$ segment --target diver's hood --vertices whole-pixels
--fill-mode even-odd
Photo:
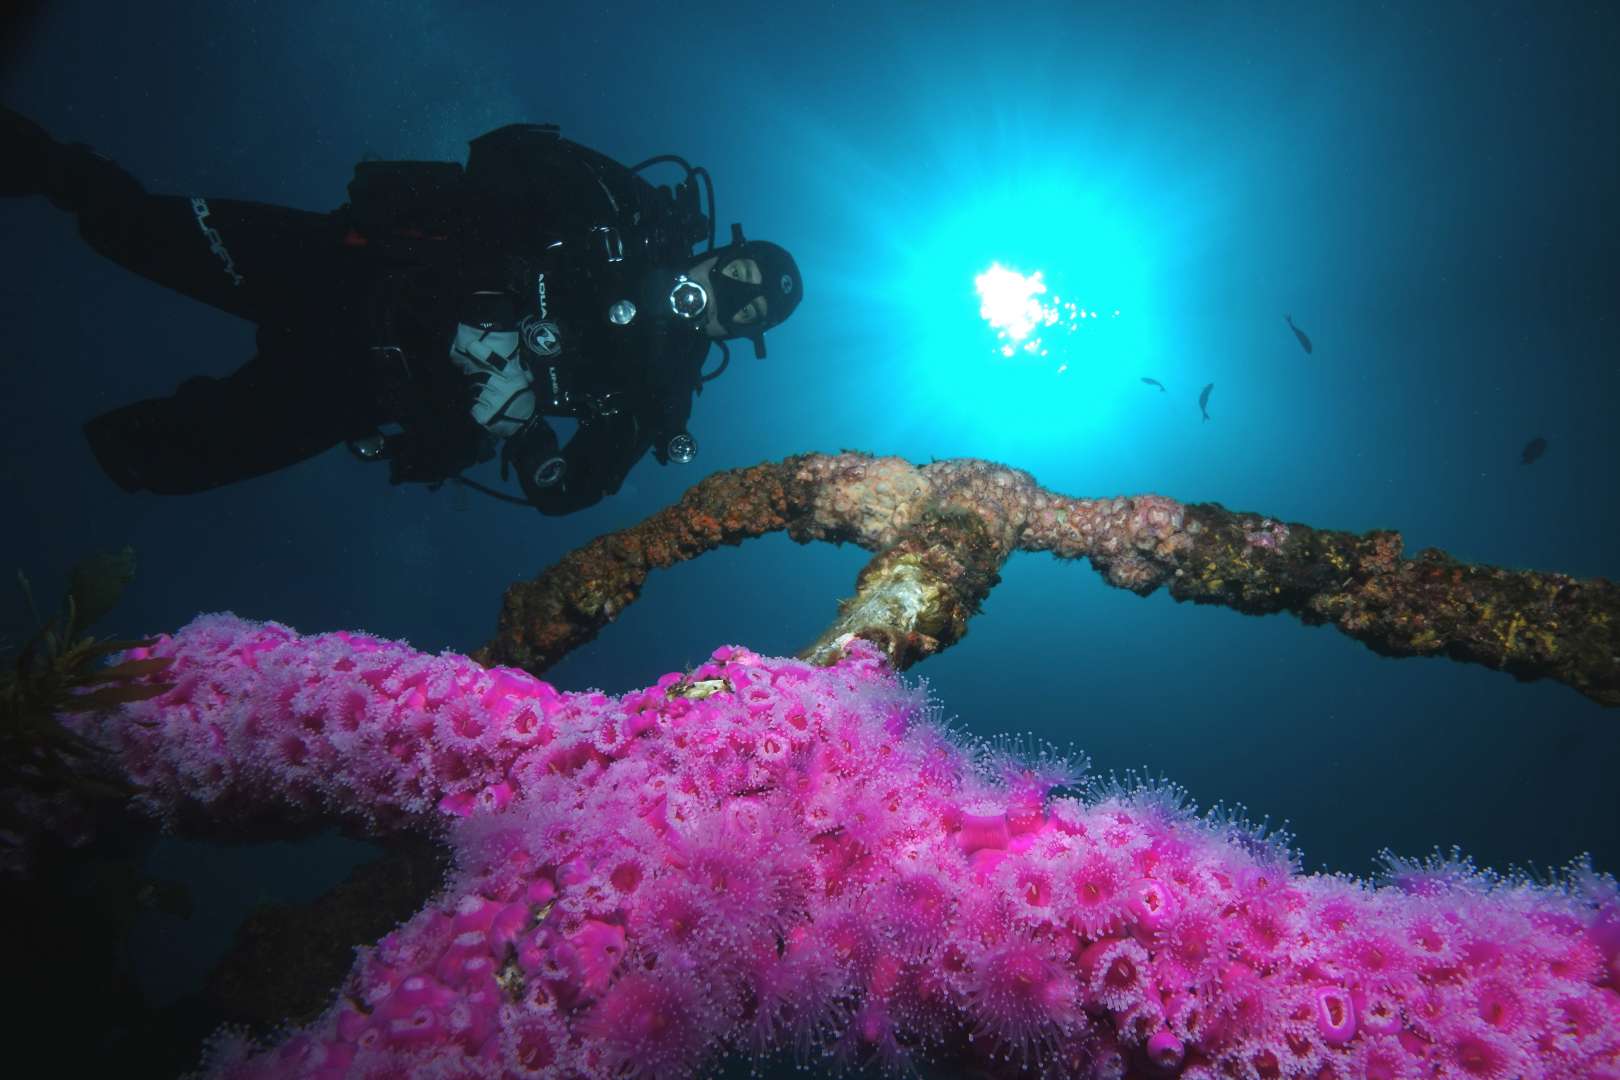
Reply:
[[[753,342],[757,357],[765,357],[764,332],[782,322],[795,311],[802,298],[802,282],[796,261],[783,247],[767,241],[748,241],[743,237],[741,225],[733,224],[731,243],[702,253],[692,265],[714,256],[715,262],[708,275],[720,322],[727,338],[744,338]],[[743,258],[754,260],[761,269],[761,281],[757,284],[736,280],[720,272],[730,263]],[[732,325],[729,318],[761,296],[766,299],[766,317],[762,320],[744,325]]]

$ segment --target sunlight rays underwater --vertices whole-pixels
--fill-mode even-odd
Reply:
[[[845,220],[837,235],[858,238],[856,248],[822,249],[817,291],[840,317],[831,339],[855,353],[889,385],[862,446],[888,435],[912,447],[920,430],[937,456],[982,455],[1038,469],[1060,442],[1071,453],[1115,439],[1140,413],[1144,375],[1192,390],[1208,370],[1189,346],[1197,334],[1173,313],[1198,307],[1194,265],[1211,246],[1204,227],[1222,213],[1225,185],[1163,169],[1148,152],[1108,146],[1105,126],[1082,131],[1073,117],[1033,104],[1013,123],[990,117],[992,107],[981,101],[932,102],[928,123],[905,140],[915,150],[904,156],[891,145],[861,145],[808,116],[801,132],[812,148],[825,199]],[[1039,324],[1031,336],[1012,342],[988,321],[976,282],[994,267],[1041,282]]]

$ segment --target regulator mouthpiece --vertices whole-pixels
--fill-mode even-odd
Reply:
[[[672,313],[684,319],[693,320],[700,318],[708,309],[709,295],[706,289],[696,281],[682,274],[677,279],[669,294],[669,302]]]

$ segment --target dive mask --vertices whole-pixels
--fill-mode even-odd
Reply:
[[[749,338],[758,356],[764,357],[764,331],[781,323],[796,309],[802,297],[802,284],[796,262],[784,248],[770,242],[744,240],[740,226],[733,226],[733,242],[721,248],[712,248],[694,257],[686,272],[677,275],[666,296],[671,314],[693,324],[706,317],[712,306],[724,338]],[[736,279],[725,274],[724,269],[740,259],[752,260],[760,270],[758,283]],[[749,323],[734,323],[735,316],[761,298],[766,303],[764,316]],[[709,271],[707,287],[690,276],[690,269],[710,259],[714,260]]]
[[[778,245],[765,241],[740,241],[715,250],[716,261],[709,276],[718,318],[728,337],[762,338],[763,331],[780,323],[797,307],[802,295],[798,267],[790,254]],[[739,280],[723,273],[725,267],[740,259],[752,260],[760,269],[759,283]],[[734,325],[731,318],[761,297],[765,302],[765,317],[749,323]]]

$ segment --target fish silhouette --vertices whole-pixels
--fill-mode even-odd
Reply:
[[[1207,421],[1210,417],[1207,411],[1207,404],[1211,394],[1214,384],[1212,383],[1204,387],[1199,397],[1199,406],[1203,415],[1203,420]]]
[[[1155,379],[1147,377],[1142,377],[1141,381],[1145,384],[1157,387],[1163,392],[1167,392],[1165,387],[1162,383]]]
[[[1306,353],[1310,355],[1313,351],[1312,342],[1308,336],[1294,324],[1291,315],[1285,315],[1285,318],[1296,337]]]
[[[1531,464],[1543,456],[1548,447],[1548,442],[1544,437],[1536,436],[1526,444],[1522,451],[1522,464]]]

